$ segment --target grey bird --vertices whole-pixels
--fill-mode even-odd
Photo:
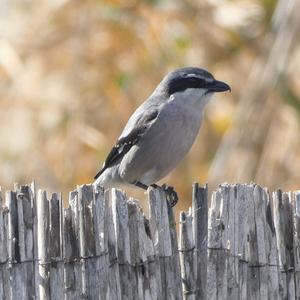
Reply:
[[[155,183],[166,176],[169,172],[173,170],[185,156],[193,144],[201,126],[204,108],[215,92],[222,92],[231,90],[229,85],[221,81],[215,80],[212,74],[203,69],[194,67],[185,67],[174,70],[166,75],[146,101],[140,105],[129,119],[123,131],[107,157],[101,169],[95,177],[94,185],[99,185],[104,188],[117,187],[124,185],[133,185],[145,189],[151,186],[158,187]],[[175,205],[178,199],[177,194],[172,187],[163,186],[171,206]]]

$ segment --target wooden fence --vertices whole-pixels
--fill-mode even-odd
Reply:
[[[179,242],[177,242],[176,225],[172,210],[168,207],[163,194],[159,189],[149,189],[149,218],[145,217],[137,201],[128,198],[120,191],[112,189],[110,193],[96,190],[90,185],[81,186],[70,193],[69,208],[63,208],[61,196],[54,194],[48,199],[45,191],[39,190],[36,195],[34,184],[22,186],[15,186],[15,190],[5,193],[5,205],[0,192],[0,299],[190,299],[300,299],[300,192],[284,193],[279,190],[270,195],[267,190],[255,185],[235,185],[223,184],[214,192],[208,210],[207,189],[194,184],[192,206],[187,213],[181,212],[179,220]]]

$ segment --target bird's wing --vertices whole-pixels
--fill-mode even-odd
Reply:
[[[117,162],[121,160],[124,156],[131,148],[133,146],[137,144],[150,127],[155,121],[159,113],[158,109],[152,109],[139,114],[138,110],[136,115],[134,114],[130,119],[125,127],[123,132],[113,148],[108,155],[103,165],[101,170],[97,173],[94,179],[96,179],[108,168],[113,165]]]

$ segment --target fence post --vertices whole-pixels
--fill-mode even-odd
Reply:
[[[207,187],[201,188],[196,183],[193,187],[192,207],[187,212],[180,212],[179,237],[179,248],[177,241],[176,224],[172,209],[168,205],[163,190],[150,188],[148,192],[150,215],[147,219],[137,200],[129,199],[122,191],[112,190],[111,197],[108,191],[88,185],[80,186],[70,194],[69,208],[62,208],[62,199],[54,193],[48,201],[45,191],[39,189],[36,201],[32,186],[23,186],[15,185],[15,190],[6,193],[5,205],[0,192],[0,297],[7,299],[97,299],[217,299],[266,299],[299,298],[300,294],[300,237],[300,192],[288,193],[277,190],[271,198],[268,191],[255,184],[223,184],[213,193],[208,214]]]
[[[191,300],[196,299],[196,291],[197,287],[196,282],[196,274],[195,270],[196,268],[194,260],[194,253],[195,247],[193,233],[193,219],[191,209],[187,215],[184,211],[180,213],[179,234],[180,248],[179,246],[180,255],[181,273],[184,299]]]
[[[64,296],[64,288],[63,265],[63,255],[62,251],[63,243],[63,226],[62,219],[63,217],[62,196],[57,194],[58,193],[53,193],[50,199],[49,204],[49,251],[50,277],[50,283],[51,299],[62,299]]]
[[[192,206],[193,224],[193,229],[194,243],[195,247],[194,254],[195,257],[194,262],[196,270],[196,299],[206,299],[207,272],[207,245],[208,223],[208,201],[207,196],[208,190],[207,185],[203,188],[199,187],[198,183],[194,183],[193,188]]]
[[[294,254],[295,274],[295,295],[296,299],[300,299],[300,191],[295,191],[293,194],[294,200],[293,204],[294,211],[293,209],[294,217],[294,230],[295,234],[294,235]]]
[[[49,202],[46,196],[46,191],[40,190],[39,189],[37,199],[37,234],[38,256],[38,261],[39,279],[38,283],[39,287],[39,299],[44,300],[50,299],[50,277],[49,271],[50,267],[49,252]]]
[[[125,195],[116,189],[112,189],[112,212],[115,231],[116,241],[117,258],[119,263],[120,289],[121,289],[122,298],[127,300],[133,299],[133,290],[131,287],[130,289],[133,278],[133,275],[131,267],[130,250],[129,234],[128,221],[128,217],[127,200]]]
[[[295,283],[294,272],[295,269],[294,264],[294,256],[293,249],[294,239],[293,212],[290,193],[283,193],[280,189],[273,193],[274,217],[275,228],[276,232],[277,240],[277,245],[279,257],[279,267],[281,274],[281,278],[282,292],[281,297],[287,299],[295,299],[295,288],[294,281]]]
[[[169,211],[168,205],[163,190],[150,188],[148,189],[150,212],[150,230],[154,245],[155,253],[159,260],[159,265],[157,265],[160,271],[160,278],[158,274],[158,291],[159,299],[182,299],[181,278],[176,271],[178,270],[177,263],[179,264],[178,246],[175,251],[173,245],[178,242],[172,241],[173,233],[175,229],[175,225],[172,214]]]
[[[9,299],[9,272],[8,272],[6,264],[8,260],[8,236],[7,238],[8,232],[8,209],[4,207],[4,206],[1,187],[0,188],[0,282],[2,282],[2,284],[0,284],[0,298],[3,299]]]

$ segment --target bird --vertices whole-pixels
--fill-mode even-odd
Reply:
[[[230,87],[227,83],[215,79],[212,74],[204,69],[196,67],[182,67],[169,72],[161,81],[147,100],[140,105],[130,117],[121,134],[105,160],[99,172],[95,176],[93,185],[105,188],[128,186],[134,186],[145,190],[150,186],[155,188],[159,187],[156,183],[170,173],[188,153],[196,138],[202,123],[204,109],[214,93],[220,92],[231,91]],[[172,207],[178,202],[178,196],[173,187],[164,184],[161,188],[165,191],[168,202]]]

